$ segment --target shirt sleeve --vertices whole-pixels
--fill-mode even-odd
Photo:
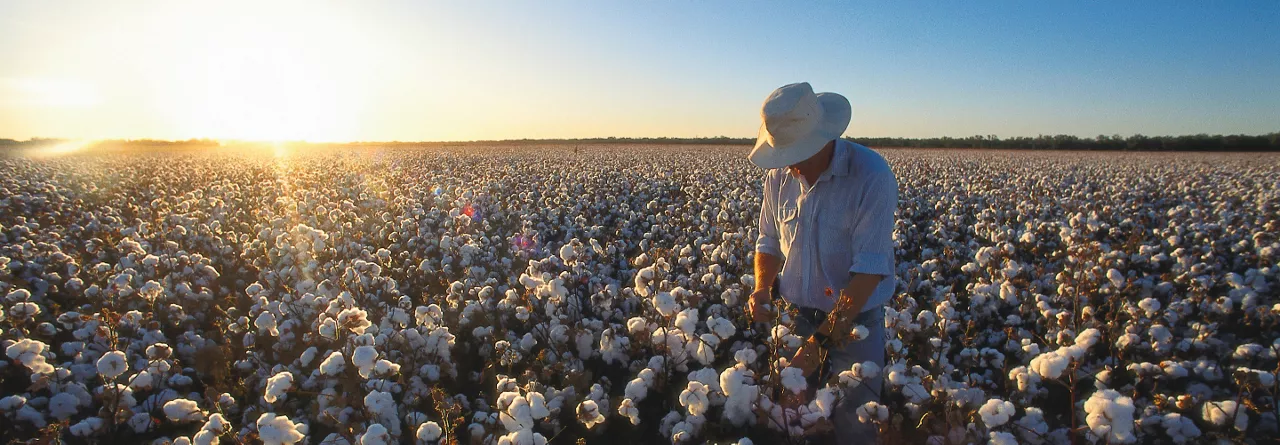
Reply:
[[[780,258],[784,257],[781,251],[776,217],[777,213],[776,206],[777,184],[772,173],[766,172],[764,179],[762,205],[759,220],[759,236],[756,243],[756,252],[772,255]]]
[[[880,275],[886,277],[894,275],[894,246],[892,237],[895,226],[895,213],[898,203],[897,183],[891,172],[886,172],[875,176],[868,181],[864,192],[861,196],[858,215],[855,220],[852,232],[852,247],[853,257],[850,272],[855,273]]]

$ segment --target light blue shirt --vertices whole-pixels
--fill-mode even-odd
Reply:
[[[896,179],[883,157],[866,146],[838,139],[830,165],[810,187],[802,178],[793,177],[783,168],[769,170],[765,176],[756,251],[783,258],[782,269],[776,283],[783,298],[795,305],[830,311],[843,288],[847,286],[852,273],[880,275],[884,277],[870,296],[864,309],[870,309],[889,301],[896,287],[893,236],[898,196]],[[824,291],[829,288],[833,292],[829,298]]]

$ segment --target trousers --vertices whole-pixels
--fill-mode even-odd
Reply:
[[[855,387],[846,389],[841,399],[833,409],[831,420],[834,426],[836,444],[871,444],[877,442],[878,434],[875,424],[859,422],[856,412],[857,408],[871,401],[879,402],[883,387],[883,371],[874,379],[870,379]],[[856,324],[866,327],[869,335],[860,341],[851,341],[840,347],[829,350],[827,355],[833,375],[848,369],[855,363],[873,362],[883,370],[885,362],[885,340],[884,305],[877,305],[860,313],[855,320]],[[811,335],[827,316],[824,312],[811,309],[802,309],[795,322],[795,334],[804,337]]]

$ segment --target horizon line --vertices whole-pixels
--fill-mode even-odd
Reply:
[[[287,140],[216,138],[157,139],[153,138],[87,138],[31,137],[25,140],[0,137],[0,143],[15,143],[22,144],[42,142],[62,142],[71,141],[94,142],[114,142],[135,143],[139,142],[166,143],[217,142],[220,144],[229,143],[296,144],[421,144],[541,142],[578,142],[641,141],[651,140],[664,141],[724,141],[732,143],[745,143],[756,140],[756,137],[733,137],[720,135],[684,137],[678,136],[618,136],[563,138],[519,138],[497,139],[445,140],[358,140],[332,141],[297,139]],[[1148,135],[1140,133],[1085,136],[1061,133],[1057,134],[1040,134],[1033,136],[1024,135],[1001,137],[995,134],[958,136],[904,137],[900,136],[853,136],[845,135],[840,138],[854,141],[862,139],[937,140],[947,139],[956,140],[978,139],[987,140],[1006,140],[1070,137],[1091,140],[1101,137],[1116,138],[1127,138],[1141,136],[1148,138],[1213,137],[1266,137],[1280,135],[1280,130],[1270,132],[1251,134],[1239,133],[1231,134],[1199,132],[1176,135]]]

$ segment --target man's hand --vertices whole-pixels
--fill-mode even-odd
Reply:
[[[763,323],[771,321],[774,315],[770,304],[772,300],[771,290],[766,288],[756,290],[749,296],[748,307],[748,314],[753,322],[758,322]]]

